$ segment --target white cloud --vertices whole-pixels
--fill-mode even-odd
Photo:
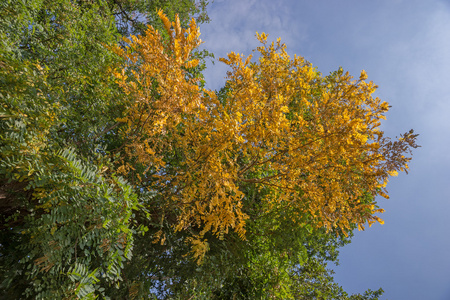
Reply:
[[[253,49],[260,45],[255,36],[256,32],[264,32],[268,34],[270,40],[275,40],[280,36],[283,42],[289,45],[300,40],[305,40],[306,34],[306,26],[295,20],[295,15],[289,9],[288,1],[261,1],[251,0],[247,1],[237,0],[230,0],[228,1],[216,1],[209,7],[209,14],[212,20],[211,23],[201,26],[202,38],[204,41],[203,47],[214,53],[216,58],[225,57],[228,52],[234,52],[249,55]],[[221,62],[217,62],[214,66],[209,65],[209,69],[205,73],[209,87],[217,89],[223,86],[225,76],[227,68]]]

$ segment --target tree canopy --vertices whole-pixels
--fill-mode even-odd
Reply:
[[[388,178],[408,169],[411,149],[417,147],[412,129],[393,141],[379,128],[390,106],[372,95],[376,89],[363,70],[357,80],[341,69],[325,76],[300,56],[290,57],[280,40],[270,43],[265,33],[257,34],[260,45],[252,57],[232,53],[220,60],[230,67],[225,86],[219,91],[207,90],[203,83],[204,58],[210,54],[198,50],[200,33],[197,23],[208,21],[205,1],[181,0],[143,2],[130,0],[75,1],[17,0],[2,3],[0,63],[0,212],[2,219],[0,230],[0,297],[12,298],[63,299],[69,298],[156,299],[375,299],[383,292],[369,290],[363,295],[349,295],[333,280],[326,263],[337,261],[339,248],[350,242],[353,230],[381,221],[376,196],[387,197],[386,185]]]

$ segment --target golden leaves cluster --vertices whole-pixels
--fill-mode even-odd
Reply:
[[[126,156],[147,167],[142,181],[148,180],[152,182],[151,189],[157,190],[166,201],[167,210],[176,211],[176,221],[173,225],[177,231],[198,228],[200,232],[189,240],[196,251],[195,257],[203,257],[202,251],[206,251],[206,241],[201,241],[207,230],[219,235],[226,233],[231,227],[243,235],[246,215],[242,212],[240,201],[243,196],[234,182],[234,174],[225,174],[220,149],[227,146],[209,143],[211,132],[220,128],[214,128],[214,120],[210,114],[210,110],[216,98],[213,92],[200,90],[197,79],[188,78],[187,69],[196,67],[198,61],[191,58],[190,53],[200,44],[199,31],[193,19],[188,29],[181,28],[178,18],[172,24],[161,11],[159,15],[170,38],[166,39],[152,27],[148,27],[145,35],[126,40],[128,46],[124,49],[117,47],[113,50],[127,61],[126,67],[115,75],[119,84],[131,100],[123,118],[117,120],[125,124],[125,129],[120,133],[127,141],[125,148]],[[118,168],[124,174],[134,171],[134,166],[127,162]]]
[[[341,70],[324,77],[301,57],[288,55],[284,44],[279,41],[269,44],[265,33],[256,35],[262,45],[257,48],[258,56],[256,62],[233,52],[221,61],[229,66],[226,96],[219,99],[214,92],[200,89],[198,82],[187,75],[187,70],[196,66],[198,61],[191,58],[191,52],[200,44],[198,28],[193,20],[188,29],[181,29],[178,18],[172,23],[160,12],[169,39],[165,39],[150,26],[144,36],[132,37],[126,49],[115,48],[116,53],[127,59],[129,64],[123,71],[116,74],[119,84],[132,100],[121,122],[127,124],[122,134],[127,137],[126,154],[145,166],[146,171],[141,180],[151,182],[150,189],[158,191],[176,217],[173,225],[176,231],[187,230],[192,233],[191,243],[195,257],[201,260],[208,247],[204,236],[208,231],[221,237],[232,228],[244,239],[246,216],[242,202],[246,196],[241,188],[243,184],[253,184],[255,188],[268,187],[275,192],[263,199],[269,208],[275,210],[285,206],[295,207],[299,218],[306,214],[316,227],[334,228],[339,227],[344,233],[356,224],[361,227],[367,222],[382,221],[374,214],[383,210],[376,210],[374,197],[378,195],[386,196],[384,188],[388,177],[406,169],[409,159],[401,154],[416,144],[412,132],[394,143],[385,138],[379,127],[389,104],[371,96],[377,87],[371,82],[366,82],[367,76],[364,70],[357,81]],[[132,172],[132,166],[125,164],[120,168],[122,172]]]
[[[265,33],[256,35],[263,46],[258,48],[259,56],[257,62],[251,63],[251,57],[244,58],[233,53],[221,60],[233,69],[228,75],[229,99],[224,108],[230,118],[237,120],[236,136],[245,139],[239,146],[241,155],[248,157],[248,163],[240,167],[237,180],[271,186],[281,192],[278,196],[265,199],[275,207],[286,205],[298,207],[302,213],[308,213],[316,222],[316,226],[329,229],[340,227],[344,235],[355,223],[362,229],[364,223],[383,222],[375,214],[384,210],[376,209],[374,198],[378,195],[387,197],[385,186],[389,177],[407,169],[407,163],[410,159],[402,155],[415,145],[415,135],[411,131],[394,143],[382,135],[380,120],[384,119],[389,107],[387,103],[371,96],[377,88],[372,82],[366,82],[367,76],[364,70],[356,81],[347,73],[340,70],[324,77],[302,58],[297,56],[292,59],[287,53],[285,45],[279,42],[268,44]],[[255,167],[262,171],[258,177],[253,176]]]

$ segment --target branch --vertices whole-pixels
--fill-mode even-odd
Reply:
[[[94,137],[94,141],[95,141],[102,136],[111,130],[115,128],[119,125],[120,125],[120,122],[118,122],[109,127],[104,129],[103,131],[99,133]]]

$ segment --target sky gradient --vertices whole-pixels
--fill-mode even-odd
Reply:
[[[216,0],[207,8],[212,22],[201,25],[203,47],[216,55],[215,65],[209,64],[205,74],[208,88],[219,89],[225,83],[226,66],[216,60],[231,51],[248,55],[258,46],[254,32],[265,32],[271,41],[279,37],[287,46],[288,54],[303,56],[325,75],[341,66],[357,78],[363,68],[371,80],[380,86],[375,95],[392,106],[382,127],[388,136],[394,137],[411,129],[420,134],[418,142],[422,147],[415,150],[408,174],[393,178],[387,186],[391,199],[378,199],[380,206],[387,211],[381,216],[385,221],[384,225],[377,224],[363,232],[357,232],[351,244],[341,249],[340,266],[334,268],[336,272],[335,280],[351,293],[362,292],[368,288],[375,289],[381,287],[386,291],[382,299],[437,300],[450,300],[450,235],[447,230],[450,226],[450,187],[448,172],[450,168],[450,158],[448,151],[450,144],[450,92],[450,2],[435,0],[420,1],[416,0],[322,0],[318,1],[304,0]]]

